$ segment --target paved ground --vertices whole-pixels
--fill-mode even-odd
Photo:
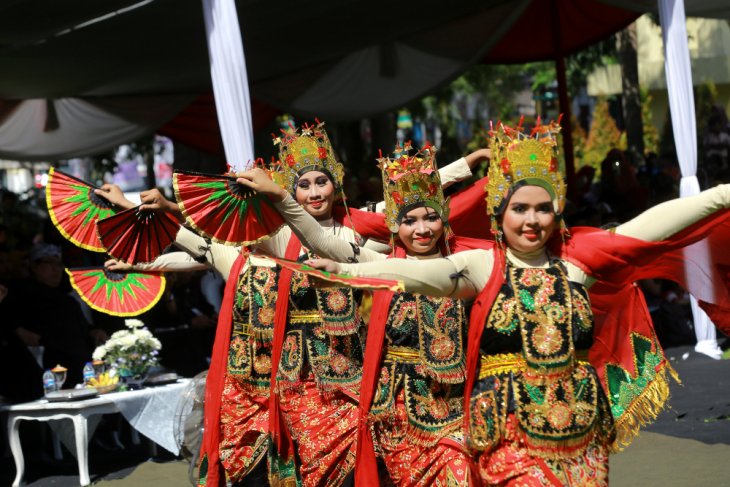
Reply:
[[[660,416],[657,421],[640,435],[628,449],[611,457],[610,478],[612,487],[637,487],[730,486],[730,360],[715,361],[694,353],[689,346],[667,350],[667,354],[683,382],[682,386],[672,385],[671,407]],[[188,484],[188,463],[164,454],[150,461],[146,445],[128,446],[122,451],[110,451],[97,444],[90,451],[90,473],[96,484],[105,487],[183,487]],[[25,448],[27,464],[27,485],[41,487],[51,486],[62,487],[78,485],[75,463],[70,456],[62,463],[50,461],[36,440]],[[10,485],[16,469],[7,452],[0,462],[0,486]]]

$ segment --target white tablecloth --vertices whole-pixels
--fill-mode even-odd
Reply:
[[[179,379],[176,383],[163,386],[150,387],[139,390],[108,393],[94,400],[102,399],[111,401],[132,427],[148,438],[175,455],[179,454],[179,448],[175,440],[174,432],[178,405],[190,379]],[[71,452],[75,452],[74,431],[72,423],[68,421],[52,422],[51,426],[58,435],[61,441]],[[89,439],[98,424],[98,418],[91,417],[88,423]]]

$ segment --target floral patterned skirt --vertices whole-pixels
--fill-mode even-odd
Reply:
[[[354,468],[358,417],[357,400],[337,390],[324,393],[315,385],[314,377],[310,374],[294,386],[281,388],[280,397],[280,409],[296,445],[301,463],[300,474],[304,486],[339,486],[344,482],[345,478]]]
[[[403,390],[401,390],[396,399],[394,416],[384,421],[377,421],[372,424],[373,439],[393,483],[399,487],[424,486],[467,486],[472,484],[473,463],[465,448],[462,431],[444,437],[432,445],[416,442],[404,432],[409,430]]]
[[[221,439],[219,450],[221,463],[225,470],[227,478],[234,484],[250,473],[266,454],[269,424],[268,393],[260,393],[253,391],[230,374],[226,374],[222,398],[220,422],[221,432]]]
[[[484,484],[488,486],[527,487],[547,486],[552,487],[570,486],[591,487],[608,487],[608,450],[606,446],[593,443],[580,455],[569,459],[553,460],[530,456],[516,431],[516,420],[513,414],[508,414],[505,427],[505,436],[496,448],[488,453],[482,453],[477,458],[479,473]]]

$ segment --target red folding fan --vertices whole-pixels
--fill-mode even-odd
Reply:
[[[96,222],[99,239],[110,256],[131,264],[153,261],[174,241],[180,226],[178,222],[166,213],[161,211],[143,210],[136,207],[118,213],[108,218]]]
[[[403,281],[374,278],[358,277],[342,274],[336,274],[315,268],[301,262],[267,256],[266,258],[275,262],[280,266],[332,283],[354,288],[377,290],[389,290],[395,292],[401,292],[405,290]]]
[[[105,250],[97,235],[95,223],[99,219],[111,216],[117,212],[111,203],[95,194],[94,190],[98,188],[77,178],[51,168],[49,172],[46,190],[46,201],[50,217],[54,224],[61,234],[76,245],[85,249],[97,252],[104,252]]]
[[[102,267],[97,268],[73,269],[66,269],[73,287],[84,301],[95,310],[108,314],[118,316],[136,316],[152,308],[159,300],[163,293],[165,286],[165,279],[161,275],[153,273],[123,273],[110,271]]]
[[[180,171],[176,171],[173,176],[173,184],[176,198],[179,206],[188,223],[200,233],[218,243],[232,245],[250,245],[265,239],[275,233],[285,222],[268,198],[236,182],[236,177]]]

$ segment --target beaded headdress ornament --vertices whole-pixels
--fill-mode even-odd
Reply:
[[[435,164],[435,157],[436,149],[428,144],[414,155],[408,155],[412,147],[408,141],[403,147],[396,147],[393,158],[381,157],[377,160],[382,172],[384,193],[386,225],[392,233],[397,233],[402,216],[411,209],[418,206],[426,206],[436,211],[447,226],[449,207],[444,196],[439,173]]]
[[[279,155],[282,177],[286,188],[294,193],[295,186],[300,176],[309,171],[320,171],[327,174],[331,179],[336,189],[341,190],[344,176],[344,169],[341,163],[337,161],[334,151],[324,127],[324,123],[317,121],[316,125],[305,125],[299,129],[291,126],[289,130],[282,130],[282,135],[274,139],[274,145],[279,145]]]
[[[561,129],[559,123],[554,121],[543,125],[538,118],[537,124],[529,134],[525,134],[521,125],[512,128],[499,123],[497,127],[490,130],[490,147],[492,158],[488,171],[488,182],[485,188],[487,208],[491,218],[493,233],[498,234],[497,216],[501,215],[510,196],[515,190],[523,185],[536,185],[544,188],[551,197],[556,216],[562,215],[566,200],[566,185],[563,177],[559,170],[557,135]]]

